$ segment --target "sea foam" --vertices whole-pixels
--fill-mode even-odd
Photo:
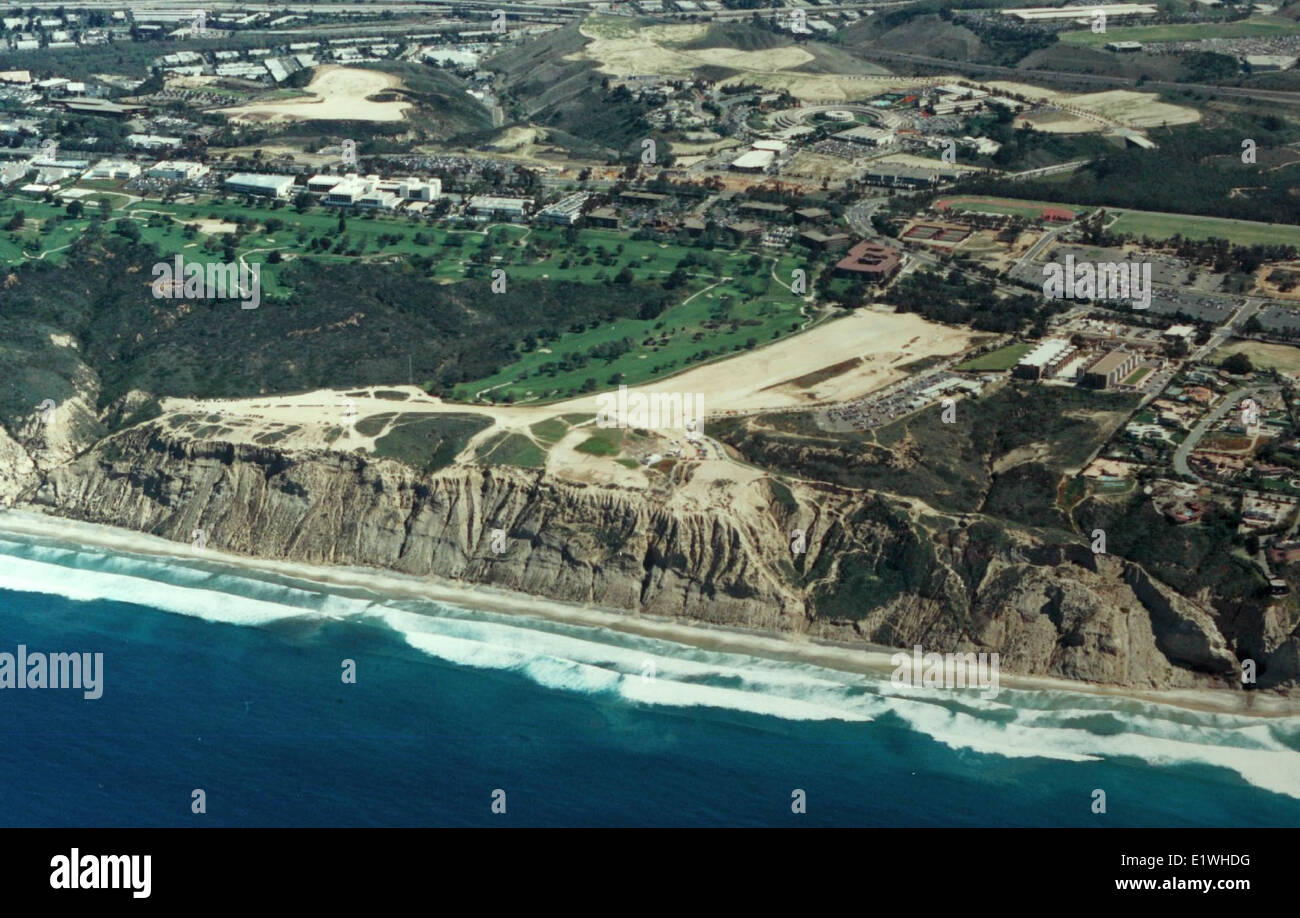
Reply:
[[[433,602],[340,595],[312,582],[252,576],[205,559],[168,559],[50,546],[7,535],[0,539],[0,589],[53,594],[80,601],[109,599],[230,624],[259,626],[296,617],[351,621],[389,629],[419,652],[457,666],[511,671],[551,689],[603,697],[625,704],[727,710],[787,719],[859,722],[887,719],[954,749],[1010,758],[1043,758],[1079,762],[1108,758],[1136,759],[1157,765],[1205,765],[1229,770],[1256,787],[1300,799],[1300,717],[1262,718],[1188,710],[1115,695],[1003,688],[995,700],[979,698],[978,690],[955,691],[892,685],[886,675],[858,675],[808,664],[716,650],[584,625]]]

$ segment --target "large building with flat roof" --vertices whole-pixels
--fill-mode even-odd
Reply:
[[[1121,3],[1103,3],[1092,5],[1082,5],[1055,7],[1026,7],[1004,10],[1003,14],[1024,22],[1067,21],[1080,20],[1089,21],[1100,11],[1107,19],[1142,18],[1153,16],[1157,14],[1157,6],[1153,4]]]
[[[208,173],[209,167],[198,162],[177,160],[163,160],[151,167],[148,171],[148,176],[166,181],[180,182],[191,181]]]
[[[750,150],[733,160],[729,167],[732,171],[757,173],[763,172],[772,165],[775,160],[776,154],[769,150]]]
[[[1081,381],[1083,385],[1090,388],[1103,389],[1111,388],[1126,378],[1137,368],[1141,354],[1119,348],[1110,352],[1092,364],[1084,373]]]
[[[1017,378],[1035,380],[1051,377],[1072,358],[1076,349],[1069,340],[1060,338],[1050,338],[1042,341],[1022,357],[1012,370],[1012,375]]]
[[[532,198],[520,198],[502,197],[487,195],[474,195],[467,204],[467,213],[478,216],[511,219],[518,219],[524,217],[532,205]]]
[[[287,196],[294,185],[294,177],[290,175],[236,173],[228,177],[224,183],[224,188],[231,192],[279,199]]]
[[[1298,59],[1296,55],[1276,54],[1245,55],[1244,61],[1253,72],[1263,72],[1288,70],[1296,66]]]

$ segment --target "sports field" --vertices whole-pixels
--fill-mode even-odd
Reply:
[[[1146,43],[1201,40],[1219,38],[1242,38],[1271,37],[1300,34],[1300,23],[1280,17],[1259,17],[1235,22],[1171,24],[1109,28],[1102,32],[1093,32],[1090,28],[1059,33],[1059,40],[1062,44],[1080,46],[1102,46],[1110,42],[1133,41]]]
[[[1245,353],[1255,367],[1275,369],[1288,373],[1300,373],[1300,348],[1252,341],[1239,340],[1231,342],[1215,351],[1210,358],[1210,363],[1218,363],[1235,353]]]
[[[988,213],[1020,216],[1030,219],[1038,219],[1045,208],[1073,211],[1076,216],[1090,212],[1092,208],[1069,204],[1019,199],[997,198],[962,195],[937,199],[934,205],[939,210],[947,209],[962,212]]]
[[[1128,234],[1137,237],[1148,236],[1154,239],[1166,239],[1178,234],[1187,239],[1223,238],[1240,245],[1267,244],[1288,244],[1300,246],[1300,225],[1274,224],[1211,217],[1138,211],[1107,210],[1114,218],[1108,227],[1112,232]]]
[[[1030,351],[1033,345],[1028,342],[1017,342],[967,361],[955,367],[956,371],[983,372],[1006,371],[1016,365],[1022,357]]]

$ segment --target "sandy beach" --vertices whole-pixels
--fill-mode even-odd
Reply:
[[[895,668],[889,658],[899,650],[884,647],[840,645],[812,640],[802,635],[769,633],[679,621],[547,599],[498,589],[363,567],[313,565],[249,557],[207,549],[196,550],[162,538],[115,527],[86,523],[26,511],[8,510],[0,513],[0,533],[30,537],[67,547],[82,546],[165,560],[201,561],[229,566],[236,572],[268,574],[300,581],[328,591],[357,590],[392,598],[430,600],[469,609],[498,612],[608,629],[707,649],[803,663],[851,673],[887,677]],[[1003,672],[999,680],[1004,687],[1020,691],[1046,691],[1098,695],[1205,712],[1264,717],[1300,716],[1300,700],[1269,693],[1241,693],[1207,690],[1146,691],[1045,677],[1015,675]]]

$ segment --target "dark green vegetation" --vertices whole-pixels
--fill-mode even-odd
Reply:
[[[80,358],[101,374],[106,402],[136,387],[156,394],[218,396],[411,381],[435,391],[470,398],[560,397],[619,382],[635,383],[763,343],[795,330],[801,320],[801,301],[772,278],[773,261],[746,250],[631,238],[616,232],[499,226],[480,230],[452,230],[399,218],[217,201],[193,205],[148,204],[110,211],[114,197],[72,213],[58,205],[16,198],[0,202],[0,218],[15,228],[0,237],[0,259],[18,266],[0,296],[0,318],[44,324],[82,344]],[[156,299],[150,287],[153,265],[179,254],[188,262],[234,263],[241,258],[262,266],[260,308],[243,310],[235,299],[184,302]],[[76,366],[77,353],[55,351],[35,332],[25,350],[10,346],[7,400],[24,406],[35,392],[59,400],[58,385],[25,375]],[[196,230],[200,219],[233,222],[235,232],[210,236]],[[493,269],[509,272],[506,292],[491,293]],[[796,260],[784,257],[776,270],[788,277]]]
[[[1091,498],[1077,507],[1073,514],[1082,531],[1104,530],[1107,551],[1137,562],[1153,575],[1186,595],[1194,594],[1207,587],[1213,591],[1217,611],[1231,620],[1240,615],[1259,615],[1259,599],[1267,593],[1267,588],[1254,565],[1239,553],[1243,537],[1237,532],[1241,517],[1213,506],[1196,525],[1178,525],[1155,510],[1151,500],[1139,492],[1122,502]]]
[[[485,465],[508,465],[529,468],[541,468],[545,466],[546,453],[527,437],[517,433],[502,432],[490,438],[477,448],[475,456],[478,463]]]
[[[620,452],[624,434],[624,430],[620,428],[596,428],[590,437],[576,447],[577,451],[599,456],[614,456]]]
[[[1024,31],[1003,25],[996,20],[954,16],[953,9],[964,5],[938,0],[924,0],[880,12],[845,31],[841,41],[850,47],[874,46],[892,51],[1002,66],[1012,66],[1031,52],[1055,44],[1056,36],[1051,33]]]
[[[1079,159],[1091,158],[1116,150],[1118,143],[1094,134],[1059,134],[1036,131],[1026,128],[1014,129],[1015,116],[1009,109],[995,105],[992,111],[970,119],[965,129],[970,135],[992,139],[1003,146],[991,156],[984,158],[985,164],[1012,171],[1027,170]]]
[[[978,176],[961,183],[957,191],[980,194],[1005,195],[1067,203],[1122,207],[1144,210],[1197,214],[1273,223],[1300,223],[1300,211],[1291,190],[1300,182],[1300,163],[1261,169],[1271,150],[1300,139],[1300,127],[1276,115],[1238,115],[1216,118],[1213,126],[1191,125],[1150,131],[1151,137],[1161,146],[1153,151],[1135,148],[1111,151],[1062,181],[1053,178],[1016,181]],[[1250,138],[1257,146],[1257,163],[1242,163],[1242,138]]]
[[[642,119],[648,106],[637,102],[624,90],[609,91],[607,80],[590,60],[565,60],[580,51],[587,43],[576,22],[538,38],[501,51],[483,64],[503,77],[502,105],[514,120],[551,128],[550,142],[582,155],[611,155],[638,152],[640,139],[651,136],[650,126]]]
[[[0,317],[41,321],[80,340],[84,359],[101,373],[106,401],[134,388],[157,393],[209,397],[405,381],[409,368],[418,381],[439,381],[445,385],[490,374],[513,359],[519,335],[536,336],[575,322],[601,322],[663,308],[662,291],[619,284],[591,297],[577,283],[519,280],[502,294],[492,294],[488,281],[442,285],[404,264],[314,264],[301,260],[283,268],[278,279],[292,293],[244,311],[236,300],[167,301],[153,298],[149,283],[156,256],[140,246],[101,244],[85,246],[62,269],[34,261],[14,271],[16,281],[0,292]]]
[[[796,563],[800,583],[816,582],[810,594],[817,616],[842,621],[860,620],[872,610],[905,593],[935,598],[942,580],[942,570],[936,562],[934,547],[903,513],[878,498],[858,507],[846,518],[833,520],[825,538],[836,550],[819,552],[813,565],[806,565],[806,556],[800,556]]]
[[[1222,37],[1281,36],[1296,33],[1293,7],[1278,14],[1228,22],[1244,15],[1236,3],[1210,8],[1181,0],[1162,2],[1159,15],[1175,20],[1154,24],[1110,25],[1104,33],[1094,33],[1084,24],[1060,24],[1060,28],[1025,28],[999,15],[999,9],[1032,4],[1007,0],[922,0],[881,10],[827,39],[870,58],[873,49],[976,65],[1055,72],[1052,82],[1065,88],[1090,89],[1095,87],[1070,78],[1074,74],[1094,74],[1131,80],[1215,84],[1293,90],[1300,82],[1294,72],[1243,74],[1233,56],[1213,50],[1191,50],[1178,53],[1160,53],[1153,47],[1134,53],[1116,53],[1102,48],[1108,40],[1135,40],[1149,43]],[[935,73],[937,66],[917,64],[919,71]],[[908,65],[894,62],[895,69],[906,69]],[[986,76],[990,72],[971,70]]]
[[[58,405],[77,394],[79,382],[84,382],[86,374],[75,348],[58,343],[66,333],[57,318],[37,315],[18,315],[0,307],[0,420],[30,415],[48,398]]]
[[[480,415],[464,414],[442,414],[421,416],[415,413],[400,415],[389,432],[375,441],[375,454],[381,457],[396,459],[423,471],[435,471],[451,464],[457,454],[463,450],[470,438],[492,424],[491,419]]]
[[[992,281],[971,279],[953,270],[946,275],[927,270],[907,275],[886,292],[885,300],[895,305],[900,312],[915,312],[929,319],[952,324],[969,324],[977,330],[999,332],[1016,332],[1030,323],[1041,323],[1054,312],[1063,309],[1061,302],[1047,300],[1040,296],[1027,293],[1008,297],[999,296]]]
[[[775,415],[711,422],[707,432],[737,449],[748,460],[779,472],[853,488],[879,490],[921,498],[937,509],[949,512],[980,512],[1021,525],[1070,528],[1056,501],[1063,472],[1082,463],[1134,404],[1133,397],[1060,388],[1009,385],[980,398],[956,402],[954,423],[944,424],[939,405],[871,432],[830,433],[817,428],[811,414]]]

